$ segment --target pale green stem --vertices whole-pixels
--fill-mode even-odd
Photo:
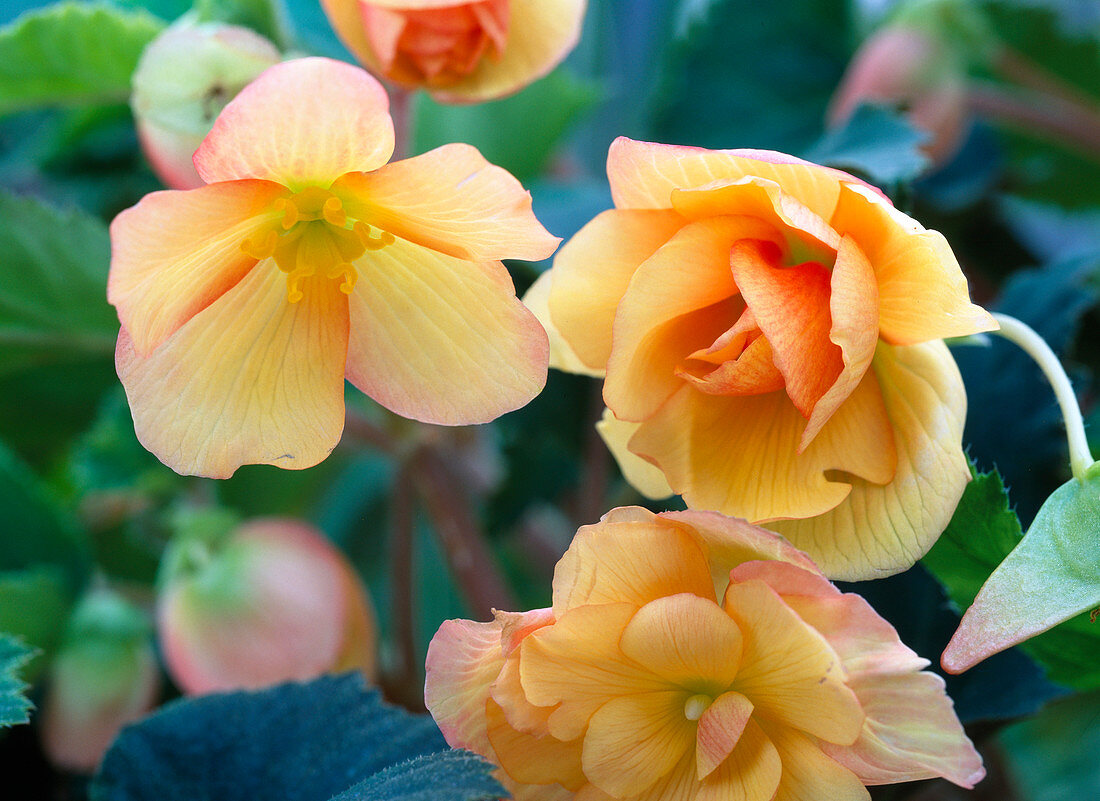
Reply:
[[[1089,449],[1082,416],[1074,391],[1066,373],[1059,360],[1044,340],[1029,326],[1010,316],[994,313],[994,317],[1000,325],[1000,329],[989,333],[998,334],[1020,346],[1038,365],[1052,386],[1062,414],[1067,433],[1071,468],[1074,478],[1083,482],[1089,469],[1095,462]]]

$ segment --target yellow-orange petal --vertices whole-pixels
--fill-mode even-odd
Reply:
[[[387,164],[375,171],[344,174],[330,189],[341,200],[348,215],[411,242],[458,258],[474,261],[490,261],[508,258],[537,261],[551,256],[560,239],[549,234],[531,212],[531,196],[509,172],[486,161],[476,148],[463,144],[448,144],[418,156]]]
[[[862,729],[864,715],[858,698],[845,683],[846,677],[838,656],[825,639],[810,627],[763,581],[730,583],[722,606],[737,624],[744,636],[741,668],[733,688],[751,700],[757,711],[781,725],[791,726],[821,739],[844,745],[855,743]]]
[[[388,98],[381,84],[362,69],[330,59],[312,57],[280,63],[266,70],[225,107],[196,153],[194,165],[206,183],[254,178],[276,181],[297,190],[307,185],[327,186],[344,173],[378,169],[390,159],[394,144],[393,124],[388,111]]]
[[[501,768],[513,782],[521,784],[559,784],[575,792],[588,781],[582,768],[581,751],[582,746],[579,740],[564,742],[547,735],[537,736],[516,730],[509,724],[501,707],[490,698],[486,706],[487,735]]]
[[[559,618],[569,610],[583,605],[627,603],[639,608],[656,599],[676,593],[693,593],[712,602],[716,600],[705,555],[692,536],[677,525],[653,517],[645,521],[602,522],[580,528],[569,548],[555,567],[553,583],[554,615]]]
[[[735,322],[743,308],[730,267],[730,245],[744,237],[768,239],[777,236],[771,226],[751,217],[714,217],[687,224],[636,270],[616,311],[613,327],[613,341],[604,388],[604,399],[619,419],[641,421],[653,414],[684,382],[675,369],[692,354],[710,345]]]
[[[454,85],[431,91],[433,97],[447,103],[478,102],[507,95],[546,75],[565,58],[579,40],[587,0],[510,0],[507,38],[500,58],[482,57],[473,72]]]
[[[698,778],[703,779],[710,775],[733,751],[750,719],[753,709],[753,704],[749,699],[737,692],[725,692],[717,697],[699,718],[696,745],[696,767]]]
[[[717,151],[700,148],[642,142],[620,137],[610,147],[607,168],[613,198],[617,208],[670,208],[673,190],[698,188],[716,181],[736,181],[749,175],[773,181],[815,214],[828,221],[833,214],[842,182],[863,183],[846,173],[816,165],[778,152],[757,150],[735,150]]]
[[[941,341],[902,347],[879,344],[868,378],[876,377],[894,434],[897,463],[895,477],[884,486],[852,477],[852,493],[830,513],[802,520],[776,520],[767,525],[810,554],[830,579],[858,580],[883,577],[907,569],[928,550],[950,520],[970,475],[961,444],[966,408],[965,389],[951,354]]]
[[[857,741],[849,746],[822,743],[823,750],[839,763],[857,774],[864,783],[871,785],[942,777],[962,787],[971,788],[985,776],[981,758],[965,734],[945,691],[943,678],[929,672],[871,673],[852,679],[850,683],[867,715],[866,724]]]
[[[289,469],[305,469],[325,459],[340,439],[344,418],[343,389],[348,330],[347,297],[326,277],[303,280],[304,299],[292,305],[286,301],[286,276],[269,261],[263,261],[217,301],[195,316],[145,359],[137,354],[125,329],[119,334],[115,366],[128,397],[138,439],[165,464],[180,473],[225,478],[243,464],[270,464]]]
[[[146,195],[138,204],[120,213],[111,224],[112,258],[107,290],[109,302],[116,306],[122,326],[128,332],[136,352],[144,357],[238,282],[257,262],[240,248],[243,242],[278,216],[269,210],[273,201],[287,190],[278,184],[264,181],[242,181],[201,187],[190,191],[161,191]]]
[[[749,719],[732,753],[718,768],[703,780],[695,801],[772,801],[781,778],[782,767],[779,755],[774,745],[755,720]]]
[[[555,257],[548,303],[552,323],[587,368],[602,372],[605,368],[612,349],[612,327],[616,309],[638,267],[675,234],[686,221],[672,210],[624,211],[614,209],[600,213],[564,245]]]
[[[782,774],[774,801],[819,801],[824,798],[830,801],[869,801],[870,796],[864,784],[857,775],[825,754],[816,741],[799,731],[778,725],[769,725],[769,721],[763,720],[761,726],[777,750],[782,766]]]
[[[399,239],[383,249],[370,252],[354,264],[360,275],[350,299],[351,335],[348,351],[347,380],[391,411],[419,421],[448,425],[483,423],[522,406],[539,393],[545,383],[549,353],[546,331],[515,295],[508,272],[500,262],[470,262],[445,255]]]
[[[557,706],[548,719],[549,733],[561,741],[575,739],[583,733],[593,713],[611,698],[634,693],[667,689],[666,683],[623,657],[618,645],[619,637],[637,608],[630,603],[577,606],[565,613],[554,625],[541,628],[525,638],[520,647],[520,667],[521,683],[529,701],[539,706]]]
[[[966,279],[946,240],[938,232],[925,230],[920,224],[898,211],[885,199],[863,186],[844,185],[831,223],[838,233],[849,236],[857,242],[874,268],[879,291],[879,322],[882,338],[893,345],[909,345],[940,338],[960,336],[997,329],[997,324],[985,310],[971,303]]]
[[[742,636],[737,624],[713,601],[688,592],[655,599],[639,609],[624,630],[620,642],[620,648],[625,655],[669,683],[690,691],[715,698],[727,689],[738,674],[742,652]]]
[[[676,374],[700,391],[708,394],[729,395],[763,394],[783,389],[786,381],[775,363],[774,351],[766,336],[758,336],[735,358],[722,362],[716,367],[702,367],[706,362],[702,360],[691,362],[676,370]]]
[[[834,383],[841,373],[843,365],[840,347],[829,339],[832,322],[830,311],[830,269],[817,262],[808,262],[788,267],[779,265],[779,251],[768,243],[748,240],[734,243],[730,255],[730,266],[733,277],[757,323],[772,346],[774,363],[784,377],[786,393],[804,417],[809,418],[817,402]]]
[[[855,241],[846,235],[839,246],[830,278],[829,308],[831,319],[829,338],[840,349],[842,368],[836,380],[817,401],[809,418],[800,443],[800,449],[805,449],[837,410],[856,390],[870,366],[878,341],[878,293],[874,273],[870,263]]]
[[[584,738],[582,757],[584,773],[593,784],[615,797],[622,798],[642,793],[671,772],[694,744],[696,726],[683,715],[684,703],[689,694],[681,689],[664,689],[613,698],[599,708],[592,716]]]
[[[487,757],[494,755],[487,735],[486,703],[489,699],[490,688],[503,663],[500,645],[500,622],[482,622],[454,619],[443,623],[430,642],[426,659],[425,704],[451,747],[468,749]]]
[[[615,459],[626,481],[643,495],[653,500],[666,498],[674,494],[663,472],[656,466],[629,450],[628,443],[639,427],[639,423],[618,420],[610,410],[605,408],[601,420],[596,423],[597,431]]]
[[[505,658],[499,673],[494,680],[490,689],[490,697],[501,709],[508,726],[516,731],[536,736],[548,735],[548,718],[553,708],[535,706],[528,701],[522,688],[519,669],[519,653]]]
[[[603,367],[591,368],[581,361],[569,343],[565,340],[552,321],[549,309],[549,300],[551,288],[552,272],[547,271],[540,274],[524,295],[522,301],[540,322],[546,331],[549,341],[549,366],[561,371],[602,378],[606,372]]]

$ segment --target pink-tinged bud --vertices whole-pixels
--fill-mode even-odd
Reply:
[[[197,694],[236,689],[253,689],[288,680],[303,680],[327,673],[359,668],[371,679],[375,671],[377,628],[369,598],[350,563],[319,531],[300,521],[273,518],[254,520],[241,525],[215,541],[202,537],[185,537],[175,543],[166,558],[157,604],[158,634],[165,664],[172,678],[185,693]]]
[[[265,69],[281,61],[280,53],[270,41],[247,28],[219,23],[195,23],[185,19],[169,27],[146,48],[134,74],[131,102],[141,145],[155,173],[168,187],[189,190],[203,185],[192,162],[193,154],[208,133],[222,108]]]
[[[965,72],[959,57],[949,45],[930,32],[905,25],[893,25],[882,29],[865,41],[851,61],[829,107],[827,117],[829,125],[835,127],[843,125],[859,105],[867,103],[889,105],[905,111],[912,125],[931,133],[932,139],[923,148],[935,164],[942,164],[953,155],[961,144],[968,122],[966,107]]]
[[[90,773],[95,770],[111,742],[123,726],[139,718],[152,709],[159,695],[161,680],[152,642],[152,627],[147,615],[110,591],[97,589],[84,599],[71,620],[63,642],[49,669],[40,722],[40,734],[45,752],[51,761],[60,768],[80,773]]]

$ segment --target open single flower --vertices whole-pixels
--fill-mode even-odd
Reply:
[[[273,66],[229,103],[194,157],[205,186],[194,190],[155,192],[118,216],[111,226],[112,261],[107,294],[122,323],[115,359],[141,443],[177,472],[224,478],[242,464],[263,463],[298,469],[316,465],[337,445],[344,424],[344,377],[383,406],[408,418],[448,425],[486,422],[529,401],[544,385],[548,350],[545,331],[518,299],[501,258],[541,259],[553,252],[557,242],[532,215],[530,197],[513,177],[464,144],[447,145],[417,157],[387,165],[395,141],[386,94],[378,82],[359,68],[326,59],[309,58]]]
[[[963,732],[939,677],[921,669],[928,664],[900,642],[895,631],[859,596],[838,591],[804,554],[767,530],[710,512],[651,513],[638,507],[612,510],[599,524],[582,528],[555,569],[552,608],[522,613],[498,613],[494,622],[447,621],[435,636],[428,651],[426,703],[451,746],[474,750],[501,767],[497,775],[518,801],[550,799],[668,801],[781,801],[870,799],[865,786],[940,776],[968,788],[984,776],[981,760]]]
[[[370,71],[406,87],[428,89],[436,99],[451,103],[484,101],[512,93],[549,72],[568,54],[579,38],[587,0],[326,0],[322,0],[327,15],[342,41]]]
[[[880,192],[844,173],[768,151],[716,151],[619,140],[611,146],[607,169],[616,208],[600,214],[567,243],[527,297],[555,338],[555,367],[605,375],[603,395],[609,410],[599,428],[630,481],[652,498],[679,492],[689,505],[765,523],[808,552],[830,577],[862,580],[906,569],[928,549],[949,521],[970,474],[960,446],[967,399],[960,375],[942,339],[996,328],[990,315],[970,302],[966,281],[945,239],[897,211]]]

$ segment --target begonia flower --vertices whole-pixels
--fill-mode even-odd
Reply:
[[[804,554],[771,532],[710,512],[651,513],[639,508],[614,509],[597,524],[582,528],[554,571],[552,607],[523,613],[497,613],[494,622],[446,621],[428,648],[425,701],[450,745],[475,751],[500,767],[497,776],[517,800],[640,801],[732,799],[744,801],[869,800],[865,786],[937,777],[969,788],[984,776],[981,760],[963,731],[939,676],[922,670],[928,663],[901,643],[895,631],[858,595],[840,593]]]
[[[551,71],[577,45],[587,0],[329,0],[321,0],[330,21],[347,48],[372,72],[407,88],[423,88],[445,103],[477,102],[497,98],[516,91]]]
[[[358,67],[313,57],[273,66],[229,103],[195,155],[195,165],[207,185],[194,190],[155,192],[118,216],[111,226],[112,260],[107,293],[122,322],[115,362],[130,404],[141,443],[177,472],[224,478],[242,464],[262,463],[300,470],[322,461],[341,438],[345,378],[380,404],[408,418],[449,425],[487,422],[528,402],[544,385],[549,350],[544,330],[516,296],[502,258],[541,259],[553,252],[557,242],[532,215],[530,196],[508,172],[489,164],[473,147],[455,144],[387,165],[395,143],[386,94],[378,82]]]
[[[373,606],[355,570],[339,550],[312,526],[291,519],[263,518],[243,522],[211,543],[194,537],[176,541],[166,557],[157,595],[157,632],[166,669],[184,693],[199,694],[237,689],[255,689],[286,681],[312,679],[322,674],[357,669],[372,679],[377,661],[377,628]]]
[[[616,208],[599,215],[566,244],[530,294],[557,344],[555,366],[604,375],[603,396],[609,411],[598,427],[630,482],[652,498],[681,493],[689,507],[712,510],[766,524],[803,549],[833,578],[862,579],[898,573],[923,555],[946,526],[971,475],[960,444],[967,400],[958,370],[942,339],[997,328],[990,315],[970,302],[965,278],[945,239],[896,210],[881,193],[850,175],[769,151],[717,151],[620,140],[611,145],[607,171]]]

